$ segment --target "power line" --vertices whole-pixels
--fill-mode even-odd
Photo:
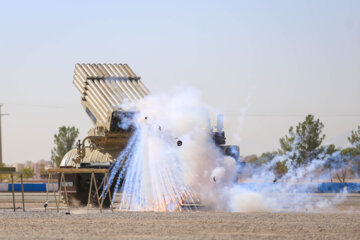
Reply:
[[[23,103],[6,103],[7,105],[14,106],[22,106],[29,107],[46,108],[54,108],[71,109],[77,109],[76,107],[70,106],[53,105],[45,105],[39,104]]]
[[[267,112],[255,112],[251,113],[245,113],[245,117],[304,117],[310,114],[317,116],[328,117],[360,117],[360,113],[327,113],[323,112],[313,113],[315,112],[309,113],[297,113]],[[236,116],[242,115],[241,112],[227,111],[229,112],[224,111],[225,116],[226,115],[231,116],[237,115]]]
[[[295,112],[291,113],[290,111],[289,113],[283,112],[274,112],[268,111],[270,112],[253,112],[245,113],[246,118],[247,117],[303,117],[309,114],[312,114],[316,116],[331,117],[360,117],[360,113],[356,113],[336,112],[310,112],[305,113]],[[11,103],[7,102],[9,103],[5,103],[6,105],[19,106],[33,107],[42,108],[52,108],[73,109],[77,109],[79,108],[73,106],[51,105],[36,104],[28,103]],[[239,112],[231,110],[232,111],[222,111],[224,114],[228,116],[241,115],[241,114],[240,110]]]

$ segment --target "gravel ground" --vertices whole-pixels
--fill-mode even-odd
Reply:
[[[53,210],[45,212],[35,202],[27,204],[27,212],[0,209],[0,239],[132,239],[360,239],[360,194],[353,196],[330,212],[306,213],[283,212],[279,213],[228,213],[204,211],[192,212],[170,213],[138,212],[116,212],[112,213],[107,210],[102,213],[94,209],[87,213],[85,208],[72,209],[70,215],[66,215],[64,209],[59,213]]]

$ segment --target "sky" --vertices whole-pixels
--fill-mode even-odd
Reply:
[[[347,138],[360,122],[360,1],[319,1],[208,1],[0,1],[0,103],[4,104],[3,112],[10,114],[2,118],[3,161],[8,164],[27,161],[50,160],[53,143],[53,136],[61,125],[75,126],[80,129],[80,138],[85,137],[92,125],[80,102],[80,94],[72,83],[75,63],[127,63],[154,94],[172,91],[175,87],[183,86],[200,90],[205,103],[224,114],[226,135],[229,144],[238,144],[242,155],[258,154],[279,149],[279,138],[285,135],[290,127],[304,120],[307,114],[313,114],[324,123],[325,144],[333,143],[342,147],[347,146]]]

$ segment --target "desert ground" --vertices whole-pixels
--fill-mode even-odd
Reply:
[[[2,193],[0,199],[0,239],[128,239],[360,239],[360,194],[350,194],[346,200],[330,209],[318,212],[294,212],[290,211],[272,212],[239,213],[217,212],[205,210],[170,213],[142,212],[111,212],[105,209],[102,214],[96,209],[92,208],[88,213],[85,208],[74,208],[70,209],[70,215],[66,214],[67,210],[63,207],[58,214],[53,205],[44,211],[43,206],[45,195],[41,193],[25,195],[26,203],[26,213],[19,208],[14,213],[12,209],[5,209],[11,206],[11,195]],[[314,194],[314,199],[331,198],[332,194]],[[16,195],[17,199],[16,207],[21,207],[20,200],[20,195]]]

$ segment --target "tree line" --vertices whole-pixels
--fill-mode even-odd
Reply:
[[[271,162],[275,159],[281,159],[273,164],[272,170],[276,177],[280,178],[287,174],[290,168],[298,168],[308,166],[316,160],[317,162],[322,161],[321,168],[323,169],[318,169],[321,173],[328,172],[332,182],[334,175],[339,182],[344,182],[349,175],[358,176],[360,172],[360,124],[357,129],[352,131],[348,139],[351,146],[346,148],[337,147],[333,144],[323,146],[322,143],[326,136],[322,132],[324,125],[320,120],[309,114],[306,117],[304,121],[299,123],[296,127],[290,127],[287,135],[279,139],[280,147],[277,151],[263,153],[260,157],[256,157],[250,160],[250,164],[257,166],[265,165]]]

